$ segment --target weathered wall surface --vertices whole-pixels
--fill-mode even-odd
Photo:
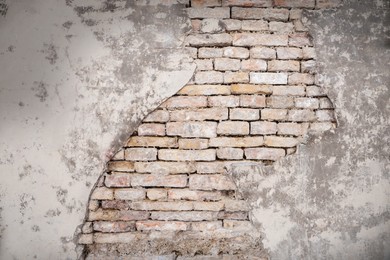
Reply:
[[[244,194],[248,196],[253,208],[253,221],[261,223],[264,236],[263,244],[269,251],[272,259],[390,259],[390,253],[390,187],[389,136],[390,132],[389,111],[390,84],[389,63],[390,59],[389,30],[389,6],[387,1],[346,1],[343,7],[335,11],[312,12],[306,13],[308,25],[315,41],[320,73],[320,82],[327,90],[329,97],[334,101],[339,127],[333,132],[321,137],[313,137],[304,145],[299,146],[297,153],[279,161],[271,167],[246,166],[236,166],[231,170]]]
[[[152,4],[147,6],[146,1],[138,1],[136,6],[133,1],[89,1],[36,0],[32,1],[0,1],[0,148],[0,169],[2,176],[0,187],[1,208],[0,215],[0,259],[76,259],[74,238],[75,228],[81,223],[85,215],[86,204],[92,187],[104,169],[104,164],[128,137],[140,120],[164,100],[178,91],[192,77],[194,67],[181,45],[190,26],[182,5],[165,6]],[[163,1],[170,5],[177,1]]]

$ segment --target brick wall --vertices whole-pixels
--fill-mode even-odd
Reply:
[[[309,35],[301,20],[302,9],[326,8],[337,5],[338,1],[318,0],[208,0],[194,0],[189,3],[188,12],[194,31],[187,37],[186,46],[198,67],[192,81],[145,118],[142,123],[124,146],[108,164],[106,173],[102,176],[91,194],[87,217],[78,243],[85,244],[90,259],[115,255],[164,255],[168,257],[218,254],[267,256],[261,247],[261,238],[250,222],[248,206],[243,198],[238,197],[235,192],[236,187],[225,173],[227,167],[232,163],[252,161],[269,164],[296,151],[296,147],[309,131],[322,132],[335,127],[334,113],[331,102],[315,83],[315,51]]]

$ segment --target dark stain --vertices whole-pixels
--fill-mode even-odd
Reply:
[[[35,225],[30,228],[34,231],[32,232],[39,232],[40,231],[40,227],[36,225]]]
[[[52,44],[46,44],[45,42],[44,47],[44,48],[41,52],[47,55],[45,57],[48,61],[49,59],[49,63],[53,65],[54,64],[55,64],[58,58],[58,55],[56,50],[57,48]]]
[[[69,28],[74,24],[72,23],[74,22],[68,21],[64,23],[63,22],[62,26],[67,29],[71,29]]]
[[[25,212],[28,207],[32,207],[30,206],[31,202],[35,202],[35,198],[30,194],[24,193],[23,194],[19,196],[19,202],[20,200],[19,206],[19,210],[22,215],[23,217],[25,213]]]
[[[86,19],[82,21],[88,26],[95,26],[97,23],[98,22],[92,19]]]
[[[31,174],[32,168],[32,166],[28,164],[24,166],[23,167],[22,173],[21,171],[19,174],[19,180],[21,180],[27,176]]]
[[[94,10],[93,7],[89,6],[88,7],[82,6],[77,6],[75,7],[74,8],[74,9],[79,16],[81,16],[86,13],[91,12],[95,11]]]
[[[62,205],[65,205],[67,196],[68,195],[68,191],[59,187],[55,187],[58,189],[56,193],[57,199]]]
[[[26,105],[21,101],[17,104],[21,107],[24,107]]]
[[[8,12],[8,5],[7,5],[5,0],[0,0],[0,16],[6,16],[7,10]]]
[[[55,217],[61,215],[61,211],[58,209],[50,209],[52,210],[48,210],[45,215],[46,219],[47,218]]]
[[[14,52],[15,48],[15,46],[11,45],[10,45],[7,50],[10,52]]]
[[[34,84],[38,85],[37,86],[32,88],[35,92],[35,96],[38,97],[41,102],[45,102],[47,97],[48,97],[48,92],[46,88],[46,84],[45,83],[41,81],[42,82],[36,82],[35,80]]]

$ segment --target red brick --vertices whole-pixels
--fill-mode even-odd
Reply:
[[[161,201],[162,200],[166,200],[167,198],[167,190],[163,189],[148,189],[147,192],[147,198],[150,200],[157,200]]]
[[[272,7],[272,0],[222,0],[222,5],[225,6],[235,6],[252,7]]]
[[[193,149],[197,150],[206,149],[208,148],[208,139],[179,139],[179,149]]]
[[[196,201],[198,202],[193,202],[194,208],[194,210],[211,211],[220,211],[224,209],[224,203],[222,202],[200,202]]]
[[[106,221],[121,221],[119,220],[125,221],[144,220],[148,219],[150,214],[148,212],[144,211],[129,211],[119,210],[121,211],[115,210],[104,210],[100,209],[94,212],[89,212],[89,218],[87,218],[91,221],[101,220]]]
[[[224,82],[225,84],[236,83],[249,83],[249,74],[246,72],[241,71],[237,72],[233,72],[227,71],[224,74]]]
[[[91,195],[91,199],[100,200],[112,200],[114,197],[113,190],[105,187],[96,187],[93,191]]]
[[[221,6],[221,0],[191,0],[191,6],[194,7],[214,7]]]
[[[212,96],[208,98],[209,106],[214,107],[235,107],[239,106],[239,97],[235,96]]]
[[[172,211],[174,212],[152,212],[151,215],[151,219],[158,220],[170,221],[174,220],[183,221],[206,221],[217,220],[218,216],[218,212],[204,211],[188,211],[178,212]]]
[[[253,71],[266,71],[267,69],[267,64],[264,60],[256,59],[250,59],[248,60],[243,60],[241,64],[241,68],[242,70]]]
[[[243,84],[233,84],[231,87],[232,94],[271,94],[272,92],[271,88],[269,86],[265,85],[261,85]]]
[[[123,210],[127,210],[130,208],[129,201],[121,200],[103,200],[102,203],[102,208],[105,209],[112,209]]]
[[[191,35],[187,37],[187,42],[188,42],[190,46],[201,47],[211,46],[215,47],[219,46],[220,47],[227,46],[231,45],[232,41],[232,37],[229,34],[225,33],[222,33],[218,34],[203,34]]]
[[[295,8],[314,8],[315,6],[315,0],[274,0],[274,6],[282,7]]]

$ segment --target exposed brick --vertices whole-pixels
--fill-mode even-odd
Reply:
[[[299,142],[298,139],[290,137],[269,136],[265,136],[264,139],[265,145],[271,147],[292,147],[296,146]]]
[[[311,97],[315,97],[324,96],[324,95],[320,87],[316,86],[307,86],[306,89],[307,96]]]
[[[191,0],[191,6],[194,7],[214,7],[221,6],[221,0]]]
[[[155,210],[162,211],[171,211],[173,210],[178,211],[182,211],[193,210],[193,203],[191,202],[183,201],[171,202],[173,201],[168,202],[152,201],[139,201],[131,203],[131,207],[133,210],[152,211],[157,211]]]
[[[300,63],[299,61],[287,60],[273,60],[268,62],[268,71],[294,71],[299,72],[300,70]]]
[[[250,75],[250,82],[256,84],[287,84],[287,79],[288,75],[285,73],[263,73],[251,72]]]
[[[152,212],[151,215],[151,219],[158,220],[170,221],[174,220],[181,221],[208,221],[217,220],[218,216],[218,212],[204,211],[199,211],[177,212],[173,211],[171,212]]]
[[[236,188],[235,184],[234,183],[230,178],[225,175],[217,174],[219,175],[190,175],[189,180],[189,188],[195,190],[235,190]]]
[[[197,149],[195,150],[203,149],[207,149],[209,140],[207,139],[180,139],[179,142],[179,149]]]
[[[96,211],[99,207],[99,202],[98,200],[94,200],[91,198],[88,204],[88,210],[92,211]]]
[[[231,19],[223,19],[225,20],[220,20],[223,25],[224,25],[226,30],[229,31],[236,31],[241,30],[242,24],[241,20]]]
[[[195,59],[197,58],[198,53],[198,49],[193,47],[185,47],[185,50],[190,56],[191,57]]]
[[[108,188],[102,187],[96,187],[93,191],[91,195],[91,199],[96,200],[110,200],[114,199],[114,197],[113,190]]]
[[[133,201],[145,199],[145,190],[141,189],[134,189],[130,188],[126,189],[122,188],[124,189],[115,189],[114,196],[116,200],[129,200]]]
[[[95,233],[94,236],[94,242],[100,244],[104,244],[125,243],[134,243],[143,237],[143,239],[145,239],[147,235],[145,234],[139,234],[128,232],[124,233]]]
[[[148,174],[137,174],[132,176],[132,186],[153,187],[185,187],[187,184],[187,175],[168,175]]]
[[[261,95],[241,95],[240,98],[240,105],[241,107],[245,107],[258,108],[265,107],[266,100],[265,96]]]
[[[180,110],[172,111],[171,114],[171,121],[190,121],[219,120],[224,120],[228,118],[228,109],[226,108],[215,107],[213,108],[202,109],[194,110]]]
[[[129,187],[130,185],[130,175],[126,173],[114,173],[105,176],[105,185],[108,187]]]
[[[188,224],[184,222],[172,221],[168,222],[164,221],[138,221],[137,220],[136,225],[137,230],[142,231],[148,231],[152,230],[161,231],[184,231],[188,229]]]
[[[149,218],[150,213],[145,211],[141,211],[121,210],[122,211],[114,210],[106,210],[98,209],[97,211],[93,212],[89,212],[89,217],[87,218],[91,221],[101,220],[104,221],[128,221],[141,220],[145,220]]]
[[[155,110],[146,117],[143,121],[144,122],[167,122],[169,119],[169,115],[168,111],[164,110]]]
[[[232,94],[271,94],[272,92],[271,88],[269,86],[263,85],[242,84],[241,84],[235,84],[231,85],[231,90]]]
[[[267,100],[267,107],[276,108],[290,108],[294,107],[294,100],[292,97],[286,96],[277,96],[271,95],[273,96],[267,97],[266,102]]]
[[[214,62],[214,64],[215,70],[228,71],[236,71],[240,69],[240,60],[227,58],[216,58]]]
[[[276,58],[276,52],[274,49],[266,47],[255,47],[250,49],[250,57],[252,58],[265,59],[267,60]]]
[[[298,108],[304,108],[315,109],[319,108],[319,100],[316,98],[306,98],[300,97],[302,98],[295,98],[295,106]]]
[[[198,54],[199,58],[215,58],[222,57],[223,51],[222,49],[218,48],[200,48]]]
[[[249,74],[246,72],[240,72],[242,71],[236,72],[232,72],[228,71],[224,73],[224,82],[225,84],[234,83],[249,83]]]
[[[330,122],[320,122],[316,123],[311,123],[310,126],[310,130],[316,132],[324,132],[329,130],[333,128],[333,124]]]
[[[318,121],[335,121],[334,111],[332,110],[317,110],[316,113],[316,115],[318,119]]]
[[[222,34],[203,34],[191,35],[187,37],[187,40],[191,47],[192,46],[198,47],[215,46],[229,46],[232,42],[232,38],[229,34],[225,33],[220,33]]]
[[[208,174],[213,173],[211,174],[218,173],[223,173],[226,171],[225,168],[229,163],[229,162],[216,161],[214,162],[201,162],[197,163],[196,168],[197,166],[197,173]]]
[[[102,221],[95,221],[93,224],[93,228],[95,231],[108,233],[127,232],[131,231],[135,231],[135,222],[117,221],[118,222]]]
[[[276,49],[277,53],[277,58],[280,59],[300,59],[303,57],[303,53],[302,49],[298,48],[278,48]]]
[[[288,44],[289,46],[298,47],[303,47],[312,46],[312,42],[310,38],[307,34],[303,33],[305,34],[298,34],[290,35],[289,37]]]
[[[109,161],[107,165],[107,171],[111,172],[112,171],[130,172],[133,172],[134,170],[134,162],[122,161]]]
[[[191,96],[206,95],[206,96],[211,95],[229,95],[230,93],[230,86],[222,85],[187,85],[181,89],[177,94],[180,95],[187,95]]]
[[[216,135],[216,131],[217,123],[215,122],[169,122],[166,127],[167,129],[167,135],[173,136],[190,137],[215,137]]]
[[[235,6],[252,7],[272,7],[272,0],[222,0],[222,5],[225,6]]]
[[[178,150],[163,149],[159,150],[159,159],[163,160],[172,161],[211,161],[215,160],[216,156],[215,150],[211,149],[203,150]]]
[[[301,9],[291,9],[290,12],[290,20],[301,20],[302,16],[302,14],[303,10]]]
[[[258,135],[276,134],[277,130],[277,124],[274,122],[262,121],[258,121],[256,122],[251,122],[251,134]]]
[[[93,244],[93,234],[80,234],[79,238],[78,239],[78,243],[81,244]]]
[[[294,30],[294,24],[290,22],[285,22],[271,21],[269,24],[269,30],[274,33],[279,34],[289,34],[293,32]]]
[[[219,19],[204,19],[203,21],[202,19],[200,31],[203,33],[220,33],[224,31],[225,29],[223,26],[223,24],[221,24]]]
[[[303,59],[316,59],[316,55],[315,48],[311,47],[306,47],[302,48],[303,55]]]
[[[249,124],[248,122],[234,121],[226,121],[218,123],[217,132],[218,134],[227,135],[245,135],[249,134]]]
[[[218,219],[226,219],[243,220],[248,220],[248,212],[228,212],[222,211],[218,213]]]
[[[333,108],[333,105],[329,98],[325,97],[326,98],[321,98],[320,101],[320,108],[325,108],[325,109],[329,108]]]
[[[295,8],[314,8],[315,6],[315,0],[274,0],[274,6],[284,7]]]
[[[163,189],[148,189],[147,192],[147,197],[148,199],[153,201],[156,200],[166,200],[167,198],[167,190]]]
[[[82,227],[82,233],[86,234],[88,233],[92,233],[93,231],[93,229],[92,222],[85,222],[83,226]]]
[[[285,109],[262,109],[261,112],[261,119],[264,120],[286,120],[287,118],[287,110]]]
[[[217,7],[215,8],[188,8],[186,9],[189,17],[192,18],[229,18],[230,16],[230,9],[226,7]]]
[[[278,148],[246,148],[245,151],[245,155],[247,159],[266,160],[276,161],[278,159],[286,155],[284,149]]]
[[[258,45],[267,46],[287,46],[288,42],[288,36],[286,35],[265,34],[251,33],[236,33],[234,34],[233,35],[233,45],[236,46],[254,46]]]
[[[221,200],[222,197],[221,192],[217,191],[211,191],[213,192],[207,191],[200,191],[185,189],[172,189],[168,190],[168,198],[171,200],[182,200],[203,201],[216,201]]]
[[[150,123],[146,124],[141,124],[138,128],[138,135],[141,136],[164,136],[165,134],[165,125],[163,124],[157,124]]]
[[[112,160],[124,160],[124,151],[125,150],[121,149],[116,153],[115,153],[111,159]]]
[[[309,61],[305,61],[301,62],[301,72],[306,73],[311,73],[311,74],[315,73],[316,69],[316,62],[313,60],[307,60]]]
[[[257,120],[260,118],[260,114],[258,109],[248,108],[231,108],[230,111],[229,116],[231,120],[246,120],[248,121]]]
[[[314,75],[303,73],[292,73],[294,74],[289,75],[288,79],[288,83],[292,85],[306,84],[307,85],[314,84]]]
[[[197,68],[196,67],[197,71],[209,70],[212,70],[213,68],[213,64],[212,60],[208,59],[199,59],[195,60],[195,61]]]
[[[199,33],[201,26],[202,20],[198,19],[192,19],[191,22],[192,32],[196,32]]]
[[[164,137],[148,137],[132,136],[127,143],[127,146],[136,147],[167,147],[174,148],[178,146],[176,138]]]
[[[236,200],[230,199],[226,199],[224,200],[225,206],[225,211],[230,212],[248,211],[250,210],[248,203],[244,200]]]
[[[246,8],[232,7],[232,18],[243,19],[263,19],[273,21],[273,20],[280,21],[287,21],[289,16],[289,10],[287,9],[274,9],[266,8],[268,9],[254,8]]]
[[[204,221],[200,222],[195,222],[191,224],[191,229],[194,231],[214,231],[222,228],[222,221]]]
[[[303,124],[293,123],[279,123],[277,127],[278,127],[278,135],[290,135],[299,136],[304,134],[307,127],[303,127],[305,126]]]
[[[198,202],[193,202],[194,208],[194,210],[209,211],[220,211],[224,209],[224,203],[222,202],[200,202],[196,201]]]
[[[223,227],[227,229],[236,231],[245,232],[251,231],[254,228],[250,221],[246,221],[228,220],[224,220],[223,223]]]
[[[306,122],[313,121],[317,118],[316,117],[315,113],[311,110],[305,109],[301,110],[289,110],[288,115],[288,119],[289,121],[302,122]]]
[[[272,87],[273,93],[274,95],[283,96],[283,95],[288,96],[304,96],[305,94],[305,87],[303,86],[299,86],[299,85],[297,86],[274,86]]]
[[[202,72],[197,72],[195,75],[195,80],[196,84],[219,84],[224,82],[224,76],[222,72],[212,71],[200,71]]]
[[[261,146],[263,143],[263,137],[216,137],[218,138],[214,138],[210,139],[210,147],[252,147]],[[251,125],[251,129],[252,131],[252,127]]]
[[[235,107],[239,106],[239,97],[235,96],[213,96],[208,98],[209,106],[214,107]],[[234,85],[232,85],[232,93],[234,90],[233,91]]]
[[[224,57],[241,59],[245,59],[249,57],[249,50],[245,48],[241,47],[227,47],[223,48],[223,55]]]
[[[128,210],[130,207],[130,201],[120,200],[103,200],[101,204],[101,207],[104,209],[111,209],[124,210]]]
[[[125,156],[126,160],[133,161],[152,161],[157,159],[157,149],[155,148],[127,148],[125,151]]]
[[[245,71],[266,71],[267,69],[267,65],[266,61],[258,59],[251,59],[247,60],[243,60],[241,63],[241,69]]]
[[[246,20],[242,21],[242,30],[247,31],[267,31],[268,29],[268,22],[263,20]]]
[[[220,159],[225,159],[238,160],[243,158],[243,150],[239,148],[218,148],[217,151],[217,157]]]
[[[182,108],[191,107],[189,108],[203,107],[207,106],[207,97],[199,96],[194,97],[180,96],[176,96],[168,99],[165,103],[167,108]],[[204,72],[200,72],[198,73],[202,73]]]
[[[168,174],[189,173],[195,172],[196,170],[194,164],[185,162],[167,162],[158,161],[154,162],[136,162],[135,164],[135,168],[137,172],[142,173],[149,173]]]
[[[293,21],[294,27],[296,32],[307,32],[309,31],[307,27],[305,26],[301,20],[295,20]]]

